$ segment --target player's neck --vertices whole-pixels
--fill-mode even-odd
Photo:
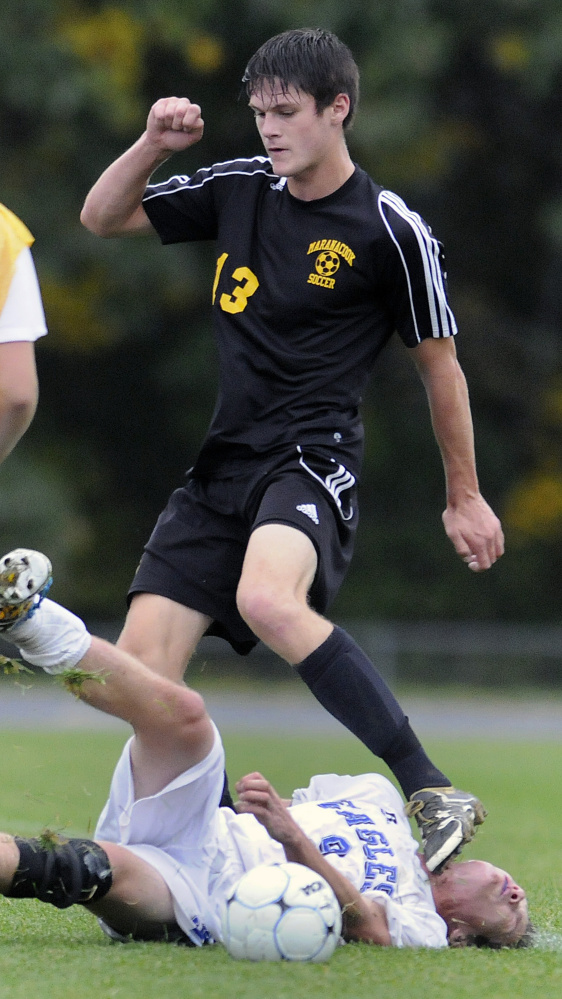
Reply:
[[[311,201],[326,197],[338,190],[354,173],[355,167],[345,146],[336,155],[298,174],[288,177],[287,186],[289,191],[295,198],[305,201]]]

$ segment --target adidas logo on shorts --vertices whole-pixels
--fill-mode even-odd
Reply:
[[[315,504],[301,504],[296,507],[297,511],[302,513],[311,519],[314,523],[318,525],[319,521],[317,509]]]

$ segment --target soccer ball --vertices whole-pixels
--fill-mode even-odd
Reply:
[[[278,865],[260,865],[243,875],[236,885],[223,913],[222,932],[224,944],[231,957],[256,961],[298,961],[322,962],[331,957],[338,943],[341,930],[341,910],[333,890],[324,878],[301,864],[288,862]]]

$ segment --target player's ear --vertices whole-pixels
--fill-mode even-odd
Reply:
[[[336,124],[343,123],[349,112],[350,106],[350,101],[349,96],[345,93],[340,93],[335,98],[331,106],[331,115],[332,121]]]

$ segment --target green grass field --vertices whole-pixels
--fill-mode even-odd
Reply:
[[[484,995],[499,999],[517,999],[534,994],[544,999],[559,999],[562,994],[562,877],[559,791],[562,775],[562,747],[554,743],[456,742],[427,744],[433,756],[460,786],[478,792],[489,809],[489,818],[464,856],[481,856],[508,869],[527,890],[533,919],[539,931],[537,947],[526,951],[409,951],[353,945],[340,948],[327,965],[259,964],[232,961],[221,947],[195,951],[163,944],[112,944],[100,933],[94,920],[78,907],[61,913],[37,902],[0,900],[0,996],[4,999],[162,999],[169,996],[212,999],[283,999],[369,996],[378,999],[423,996],[433,999],[461,999]],[[113,764],[123,742],[121,735],[88,732],[56,734],[1,731],[2,791],[0,798],[0,829],[33,836],[46,827],[74,835],[90,835],[104,798]],[[258,767],[285,793],[307,782],[312,772],[362,772],[372,767],[372,757],[350,737],[337,740],[225,736],[231,778]]]

